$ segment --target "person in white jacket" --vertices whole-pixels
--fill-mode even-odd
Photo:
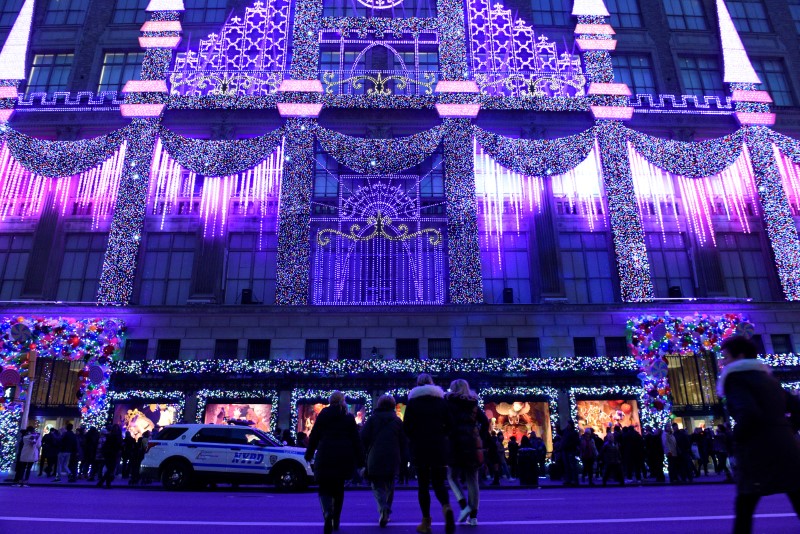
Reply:
[[[32,467],[39,459],[41,444],[41,435],[37,432],[33,426],[28,426],[23,434],[18,466],[15,474],[14,485],[18,486],[27,487],[26,483],[29,479]]]

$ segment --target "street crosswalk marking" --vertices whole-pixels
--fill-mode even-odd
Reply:
[[[320,527],[322,522],[256,521],[216,521],[184,520],[122,519],[76,518],[53,518],[0,516],[0,521],[19,522],[50,523],[116,524],[161,525],[177,525],[188,526],[192,525],[213,526],[274,527]],[[713,516],[701,516],[681,517],[677,516],[655,517],[625,518],[571,519],[547,520],[491,521],[481,521],[481,526],[525,526],[568,525],[585,524],[590,525],[603,524],[704,521],[721,520],[732,520],[734,515],[717,515]],[[757,514],[753,517],[760,519],[772,519],[796,517],[795,513],[775,513],[773,514]],[[363,523],[342,522],[341,527],[375,527],[375,522]],[[416,526],[417,522],[391,522],[396,526]],[[444,523],[433,523],[440,526]]]

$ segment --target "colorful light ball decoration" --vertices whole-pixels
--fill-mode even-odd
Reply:
[[[720,317],[697,314],[685,317],[672,317],[667,313],[663,315],[648,315],[629,319],[627,325],[628,346],[631,354],[639,364],[640,372],[637,376],[642,384],[641,398],[644,417],[662,426],[668,422],[671,409],[671,390],[668,377],[667,356],[691,357],[703,352],[719,354],[721,342],[728,337],[746,329],[747,319],[740,314],[726,314]]]
[[[19,431],[20,423],[22,415],[22,407],[21,403],[11,404],[6,404],[0,403],[0,472],[5,473],[11,471],[16,457],[17,436]]]
[[[271,405],[270,432],[274,432],[277,425],[277,421],[279,413],[279,396],[277,391],[273,390],[226,389],[201,389],[196,392],[197,405],[196,410],[196,423],[204,423],[205,410],[210,400],[227,402],[232,403],[243,403],[251,401],[268,401]]]
[[[126,334],[126,327],[122,321],[109,318],[78,319],[65,317],[18,317],[3,318],[0,322],[0,365],[8,378],[13,374],[20,375],[27,362],[29,352],[35,350],[39,358],[64,359],[70,361],[83,361],[84,369],[79,372],[78,388],[75,393],[78,400],[78,407],[83,417],[90,415],[103,405],[108,388],[111,363],[120,358]],[[14,413],[21,408],[19,403],[8,403],[5,398],[0,403],[0,411]],[[23,385],[19,400],[26,400],[30,381],[26,376],[16,382]],[[9,440],[14,441],[16,433],[1,432],[3,448]],[[8,413],[2,416],[1,425],[8,422]],[[91,368],[96,381],[87,380]]]

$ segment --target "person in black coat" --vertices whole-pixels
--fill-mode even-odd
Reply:
[[[442,506],[447,534],[452,534],[455,530],[455,520],[453,511],[449,503],[449,494],[445,484],[449,454],[449,438],[453,430],[452,418],[442,389],[434,384],[431,376],[427,374],[420,374],[417,380],[417,386],[410,391],[404,421],[404,430],[410,441],[412,461],[416,467],[418,482],[418,498],[423,518],[416,531],[422,534],[432,533],[431,524],[429,487],[432,486],[437,499]]]
[[[102,445],[102,453],[104,465],[104,470],[96,486],[101,487],[105,483],[106,487],[110,487],[111,483],[115,478],[123,447],[123,440],[120,425],[114,424],[109,431]]]
[[[344,395],[341,391],[334,391],[330,396],[329,405],[320,412],[312,429],[305,455],[307,461],[314,460],[314,468],[317,481],[319,498],[323,513],[325,534],[329,534],[334,530],[338,530],[343,503],[345,481],[351,478],[354,471],[363,464],[363,455],[357,426],[353,415],[348,413]]]
[[[470,388],[466,380],[458,379],[452,382],[446,396],[447,404],[450,410],[454,425],[453,433],[451,437],[452,445],[448,478],[450,486],[459,503],[461,510],[459,521],[468,521],[473,526],[477,525],[477,517],[479,501],[479,470],[484,460],[483,447],[484,439],[488,437],[489,421],[484,412],[480,409],[477,396]],[[466,484],[466,493],[461,483],[462,478]]]
[[[736,422],[733,434],[736,463],[735,475],[737,487],[734,529],[734,534],[744,534],[752,532],[753,515],[761,496],[787,492],[795,512],[800,516],[800,445],[797,434],[800,418],[800,399],[784,390],[776,379],[771,375],[769,367],[757,360],[757,349],[750,340],[739,336],[735,336],[725,340],[721,345],[724,365],[718,384],[718,394],[723,397],[729,414]]]
[[[367,453],[367,471],[366,475],[371,484],[378,508],[379,516],[379,525],[384,528],[389,521],[394,494],[394,483],[403,462],[407,461],[407,441],[404,433],[402,420],[396,415],[396,402],[393,396],[383,395],[378,400],[375,413],[368,418],[361,433],[362,442]]]
[[[563,430],[563,435],[562,448],[564,463],[564,474],[565,478],[564,485],[569,486],[579,486],[579,480],[577,456],[579,451],[580,437],[573,421],[569,420]]]

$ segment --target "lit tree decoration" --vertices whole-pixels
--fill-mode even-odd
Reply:
[[[736,333],[752,333],[752,328],[748,329],[747,319],[740,314],[729,314],[719,317],[712,317],[697,314],[685,318],[675,317],[666,314],[662,316],[644,316],[629,319],[627,327],[627,336],[630,352],[639,364],[641,370],[638,376],[642,383],[642,390],[640,394],[642,405],[642,419],[656,426],[663,426],[668,421],[671,408],[671,389],[669,385],[667,355],[694,356],[702,352],[719,354],[722,340]]]

